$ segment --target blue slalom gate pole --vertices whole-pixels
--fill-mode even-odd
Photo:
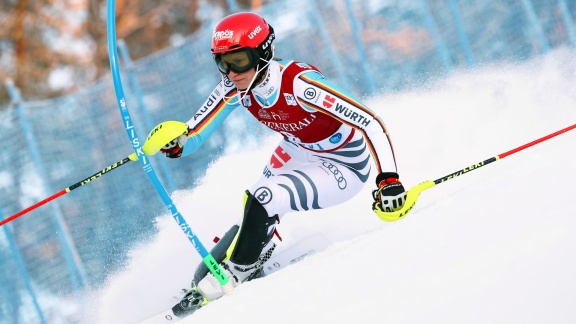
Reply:
[[[232,284],[212,255],[208,252],[177,209],[163,186],[159,180],[143,150],[131,119],[125,97],[121,80],[117,48],[116,29],[116,23],[115,0],[109,0],[107,3],[107,26],[108,48],[111,71],[117,101],[126,131],[131,143],[140,163],[158,194],[171,214],[173,218],[195,248],[202,258],[207,267],[218,280],[226,294],[232,293]]]

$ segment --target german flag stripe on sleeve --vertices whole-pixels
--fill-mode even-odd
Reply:
[[[395,156],[392,144],[389,139],[388,132],[382,120],[367,107],[348,95],[339,90],[329,86],[322,82],[310,78],[305,75],[301,75],[300,78],[304,82],[322,90],[326,93],[331,94],[337,97],[345,103],[369,116],[373,121],[377,122],[384,133],[392,151],[392,155]],[[382,172],[380,159],[375,149],[375,145],[367,134],[365,129],[356,124],[351,123],[337,114],[334,110],[327,107],[321,107],[302,98],[297,97],[298,102],[303,106],[331,116],[337,119],[343,123],[359,130],[363,133],[369,150],[370,150],[374,159],[379,172]]]
[[[237,89],[233,89],[227,93],[218,103],[214,108],[210,109],[206,115],[201,116],[201,120],[197,123],[195,128],[190,130],[188,137],[189,137],[202,132],[223,110],[223,108],[227,105],[230,100],[236,99]]]
[[[370,139],[367,135],[365,129],[359,128],[355,125],[346,121],[347,120],[342,120],[336,115],[316,105],[311,104],[298,98],[298,102],[302,105],[311,109],[315,109],[321,113],[326,114],[333,116],[342,122],[342,123],[361,131],[364,135],[365,140],[370,151],[375,161],[379,173],[382,172],[380,165],[381,165],[380,161],[376,152],[374,148],[374,145]],[[390,145],[392,148],[391,142]]]
[[[337,89],[330,87],[323,83],[312,79],[304,75],[300,76],[300,78],[307,83],[312,85],[325,91],[328,93],[334,94],[347,103],[352,106],[364,112],[378,122],[386,134],[387,134],[386,128],[382,121],[367,107],[358,102],[358,101],[343,93]],[[329,113],[337,118],[338,116],[332,113],[323,107],[317,107],[311,106],[315,108],[313,109],[330,112]],[[310,102],[306,102],[308,107]]]

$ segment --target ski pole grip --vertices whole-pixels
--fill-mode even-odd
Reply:
[[[377,216],[384,221],[389,222],[397,221],[410,212],[415,205],[419,196],[421,192],[430,188],[436,185],[434,181],[428,180],[417,185],[411,188],[407,193],[406,200],[403,206],[400,210],[393,212],[381,212],[377,213]]]

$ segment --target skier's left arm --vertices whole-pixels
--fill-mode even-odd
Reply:
[[[377,207],[382,211],[399,210],[405,200],[405,190],[399,179],[392,143],[384,123],[377,115],[352,94],[326,79],[319,72],[311,71],[303,74],[296,78],[294,84],[294,92],[300,105],[306,109],[313,110],[329,115],[341,122],[350,126],[363,133],[366,143],[372,154],[377,170],[376,184],[378,189],[374,191],[373,196],[375,200],[374,210],[378,212]]]
[[[307,72],[296,78],[294,85],[294,92],[300,105],[309,110],[314,110],[329,115],[341,122],[350,126],[363,133],[368,146],[373,156],[378,173],[387,172],[397,172],[397,168],[391,141],[389,137],[388,132],[384,124],[380,118],[358,99],[347,91],[327,80],[319,72]]]

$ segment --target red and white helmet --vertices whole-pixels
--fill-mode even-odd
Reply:
[[[267,62],[271,60],[273,56],[272,43],[275,38],[274,30],[262,17],[254,13],[246,12],[241,12],[230,15],[224,18],[215,28],[213,33],[211,49],[215,59],[218,63],[219,54],[234,52],[243,49],[252,49],[250,56],[255,59],[251,62],[252,67],[256,66],[261,59]]]

